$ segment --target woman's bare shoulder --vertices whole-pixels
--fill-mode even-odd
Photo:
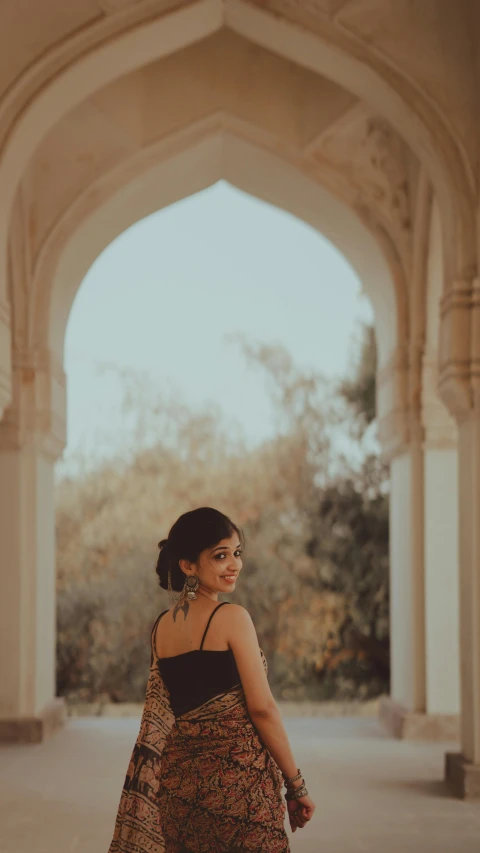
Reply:
[[[230,643],[245,637],[250,637],[250,640],[258,643],[256,635],[256,630],[251,616],[247,609],[239,604],[233,603],[229,603],[229,607],[221,608],[220,613],[223,611],[223,620],[222,627],[224,626]]]
[[[242,605],[231,602],[228,602],[229,606],[226,608],[221,608],[225,611],[223,615],[225,619],[232,620],[232,619],[239,623],[244,622],[252,622],[252,619],[247,609]]]

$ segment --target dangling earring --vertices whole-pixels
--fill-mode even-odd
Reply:
[[[197,600],[196,591],[201,583],[197,575],[190,575],[186,578],[182,594],[183,595],[186,593],[187,598],[190,600]]]

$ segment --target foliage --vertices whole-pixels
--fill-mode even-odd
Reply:
[[[122,453],[92,469],[84,459],[83,474],[59,478],[57,493],[58,615],[58,690],[72,701],[139,701],[143,699],[148,665],[150,628],[158,612],[169,606],[168,595],[155,584],[156,545],[180,513],[200,505],[214,505],[229,514],[245,529],[247,543],[241,580],[232,599],[248,608],[269,661],[269,677],[275,695],[286,698],[366,697],[384,690],[388,679],[388,517],[387,472],[376,454],[361,448],[361,428],[366,416],[353,403],[352,389],[337,389],[319,373],[300,371],[283,348],[252,344],[238,338],[246,358],[264,373],[276,416],[275,435],[255,448],[247,447],[241,435],[224,426],[219,409],[210,404],[195,412],[176,399],[160,396],[152,405],[152,391],[147,378],[124,375],[124,412],[134,427]],[[366,388],[365,365],[368,360],[361,354],[359,376]]]
[[[351,405],[357,415],[357,427],[360,431],[374,421],[376,414],[376,381],[377,355],[374,326],[364,325],[360,348],[360,356],[353,379],[346,379],[341,383],[340,392]]]

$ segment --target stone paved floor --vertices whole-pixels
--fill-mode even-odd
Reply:
[[[444,750],[455,745],[419,744],[394,741],[383,735],[375,720],[358,718],[287,718],[285,722],[298,764],[304,773],[317,807],[313,822],[291,838],[292,853],[438,853],[480,853],[480,804],[466,803],[450,798],[442,782]],[[129,755],[138,731],[139,719],[80,718],[69,720],[64,730],[43,744],[35,746],[5,746],[0,748],[0,853],[106,853],[110,842],[114,819]]]

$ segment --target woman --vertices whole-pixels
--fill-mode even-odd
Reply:
[[[233,593],[242,565],[243,535],[229,518],[213,508],[203,507],[181,515],[165,539],[159,543],[160,552],[156,569],[161,587],[177,598],[173,606],[159,615],[152,629],[150,675],[139,734],[133,750],[121,796],[110,853],[261,853],[289,853],[290,847],[283,824],[287,807],[293,833],[311,819],[315,808],[294,760],[290,745],[267,679],[267,663],[250,616],[242,606],[217,600],[219,593]],[[282,797],[282,780],[286,786],[286,807]]]

